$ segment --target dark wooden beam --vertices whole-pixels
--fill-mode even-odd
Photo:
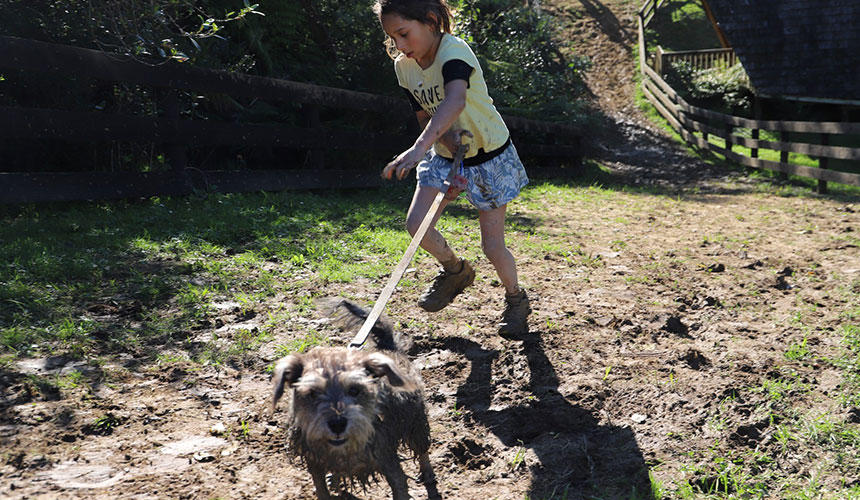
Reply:
[[[715,31],[718,38],[723,48],[730,48],[731,45],[721,28],[708,3],[707,0],[702,0],[703,7],[708,18],[712,26]]]

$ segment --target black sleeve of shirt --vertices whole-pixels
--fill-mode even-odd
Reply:
[[[443,64],[442,71],[444,85],[451,81],[460,79],[467,81],[467,89],[469,86],[469,80],[474,68],[464,61],[459,59],[451,59]]]
[[[420,104],[411,92],[406,87],[401,87],[408,97],[413,111],[417,112],[423,110]]]

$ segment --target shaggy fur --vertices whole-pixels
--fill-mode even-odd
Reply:
[[[371,332],[377,347],[372,351],[318,347],[304,354],[290,355],[278,362],[274,372],[273,410],[288,385],[292,390],[290,425],[290,446],[292,451],[303,458],[312,476],[318,499],[326,500],[331,498],[325,477],[330,472],[329,485],[338,490],[351,490],[357,484],[366,485],[379,472],[391,487],[394,500],[409,499],[407,479],[401,467],[397,451],[402,444],[408,447],[418,459],[423,482],[431,499],[440,498],[429,458],[430,436],[421,378],[403,352],[405,341],[402,336],[394,333],[389,321],[381,319]],[[362,324],[367,312],[349,301],[339,300],[324,302],[336,323],[346,328]]]

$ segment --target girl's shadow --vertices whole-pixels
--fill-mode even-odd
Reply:
[[[497,367],[495,381],[492,377],[493,361],[499,358],[499,351],[485,349],[472,340],[455,337],[434,340],[434,347],[461,354],[472,363],[466,382],[458,388],[456,396],[457,408],[468,410],[467,416],[497,436],[505,446],[519,450],[531,449],[537,457],[537,463],[530,463],[523,453],[518,453],[511,462],[512,469],[527,466],[533,476],[527,498],[580,498],[589,494],[607,498],[653,499],[648,468],[630,428],[599,424],[592,412],[575,404],[576,393],[566,398],[559,391],[559,379],[545,353],[540,334],[534,333],[515,349],[514,359],[524,356],[530,372],[529,385],[531,395],[521,400],[506,399],[502,393],[494,403],[492,394],[496,388],[514,382],[515,370],[508,371],[508,376],[498,373],[508,367]],[[466,442],[466,452],[479,453],[483,450],[480,444]]]

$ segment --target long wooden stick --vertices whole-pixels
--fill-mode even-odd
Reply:
[[[388,281],[362,326],[349,345],[349,349],[358,349],[365,343],[372,328],[378,319],[412,259],[438,211],[447,189],[450,185],[469,146],[461,144],[458,148],[445,184],[442,190],[437,194],[403,256],[390,276]]]

